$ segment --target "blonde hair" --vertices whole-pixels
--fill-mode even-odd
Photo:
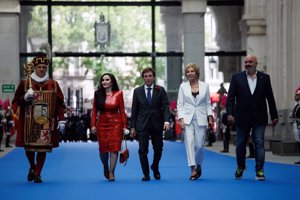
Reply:
[[[190,63],[186,65],[184,71],[185,69],[185,76],[187,76],[187,71],[189,68],[193,68],[195,71],[198,78],[200,77],[200,69],[199,65],[192,63]]]

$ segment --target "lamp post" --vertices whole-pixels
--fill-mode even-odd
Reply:
[[[214,78],[213,73],[214,75],[214,71],[216,67],[217,62],[216,61],[214,58],[215,57],[210,57],[209,60],[209,66],[211,77],[212,78]]]
[[[105,18],[103,14],[101,13],[100,15],[99,22],[95,22],[94,26],[95,30],[95,38],[96,44],[98,44],[100,45],[100,49],[103,50],[105,49],[105,46],[109,45],[110,39],[110,24],[109,22],[105,22]]]

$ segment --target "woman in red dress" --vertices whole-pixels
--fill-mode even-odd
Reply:
[[[99,90],[95,91],[93,105],[93,109],[91,123],[92,131],[97,133],[100,155],[101,160],[103,164],[104,170],[104,176],[110,181],[114,181],[115,177],[114,173],[116,165],[118,158],[118,153],[121,149],[121,145],[123,134],[126,129],[126,117],[124,105],[123,94],[119,88],[116,79],[111,73],[106,73],[101,76],[100,81],[100,85]]]

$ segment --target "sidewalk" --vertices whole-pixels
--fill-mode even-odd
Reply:
[[[300,161],[300,156],[287,156],[275,155],[270,151],[266,151],[265,154],[265,159],[266,161],[279,163],[292,164],[294,165],[294,162],[299,161]],[[232,144],[232,142],[229,146],[229,153],[220,153],[221,150],[223,150],[223,141],[216,141],[213,145],[212,147],[205,147],[205,149],[213,151],[221,154],[230,156],[235,157],[235,145]],[[247,155],[249,154],[247,151]],[[300,165],[296,165],[299,166],[300,168]],[[248,152],[248,147],[247,150]]]

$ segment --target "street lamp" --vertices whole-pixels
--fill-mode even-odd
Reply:
[[[213,78],[213,74],[214,70],[216,67],[217,62],[216,61],[214,58],[215,57],[210,57],[209,60],[209,67],[211,75],[211,78]]]
[[[101,50],[104,50],[106,45],[109,45],[110,39],[110,24],[109,22],[105,22],[105,18],[103,14],[101,13],[100,17],[100,21],[99,22],[95,22],[94,26],[95,30],[95,39],[96,43],[100,45]]]

